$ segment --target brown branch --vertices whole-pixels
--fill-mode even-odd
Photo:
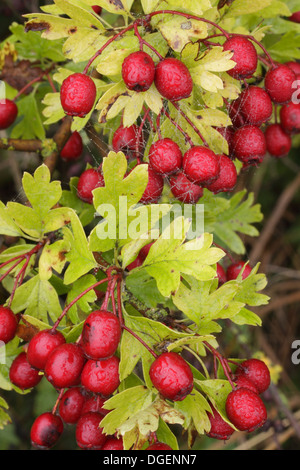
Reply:
[[[31,139],[33,140],[10,139],[2,138],[4,139],[0,139],[0,149],[17,151],[26,152],[30,152],[39,153],[42,149],[42,142],[43,141]]]

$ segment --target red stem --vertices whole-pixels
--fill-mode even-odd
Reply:
[[[235,388],[235,386],[230,375],[231,371],[229,367],[226,359],[216,350],[207,342],[205,341],[202,343],[210,350],[214,357],[214,361],[216,357],[216,359],[218,359],[224,371],[224,373],[230,384],[233,389]]]
[[[177,102],[172,102],[172,104],[179,112],[184,118],[187,122],[193,129],[197,134],[203,142],[203,145],[207,147],[209,147],[208,144],[203,136],[199,130],[186,114],[182,110]]]
[[[140,146],[142,134],[144,126],[145,123],[148,118],[150,111],[149,107],[145,112],[143,118],[139,127],[137,136],[136,140],[136,144],[135,148],[136,156],[138,164],[142,163],[141,162],[140,157]]]
[[[185,138],[186,142],[188,142],[192,148],[194,144],[192,140],[190,137],[179,125],[170,115],[165,109],[164,112],[165,115],[176,128],[182,133]]]

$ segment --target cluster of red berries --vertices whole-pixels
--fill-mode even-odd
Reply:
[[[232,262],[225,271],[224,267],[219,263],[217,263],[217,277],[219,282],[219,286],[220,286],[226,282],[229,281],[237,279],[238,275],[242,272],[241,276],[243,280],[249,276],[252,270],[251,266],[246,262],[244,261],[239,261],[235,262]]]

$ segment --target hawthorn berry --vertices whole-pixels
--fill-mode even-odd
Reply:
[[[31,366],[39,370],[44,370],[47,360],[51,352],[55,349],[60,345],[66,342],[64,337],[62,333],[56,330],[46,329],[48,330],[43,330],[36,334],[30,341],[28,345],[27,352],[27,359]]]
[[[219,286],[223,285],[227,280],[226,271],[224,269],[221,264],[217,263],[216,268],[218,283]]]
[[[107,438],[103,432],[103,428],[100,427],[100,423],[103,418],[102,414],[95,412],[88,412],[80,417],[77,423],[75,433],[77,445],[82,449],[87,449],[100,450],[104,444]]]
[[[174,197],[180,201],[189,204],[193,204],[197,203],[199,199],[203,196],[203,188],[195,183],[192,183],[182,171],[180,171],[175,175],[170,178],[169,182],[171,191]]]
[[[286,133],[280,124],[275,123],[268,126],[265,131],[265,135],[267,147],[267,151],[274,157],[279,158],[286,156],[290,152],[292,145],[292,140],[289,134]]]
[[[85,414],[89,412],[97,412],[103,415],[104,416],[108,414],[110,410],[107,410],[103,408],[103,406],[106,400],[98,395],[92,395],[92,396],[86,399],[84,403],[81,411],[81,415]]]
[[[244,117],[245,123],[253,125],[258,126],[267,121],[272,117],[273,107],[271,99],[268,93],[264,89],[257,86],[250,86],[242,92],[240,96],[240,111]]]
[[[119,320],[117,316],[111,312],[103,310],[98,310],[89,314],[84,323],[82,331],[81,344],[83,350],[87,358],[96,360],[108,358],[116,352],[121,338],[121,328]]]
[[[86,390],[94,393],[98,393],[106,397],[110,395],[118,388],[120,383],[119,372],[119,359],[115,356],[110,357],[110,358],[97,361],[89,359],[86,363],[82,371],[81,376],[81,384]]]
[[[4,130],[11,126],[15,121],[17,117],[18,113],[18,108],[16,104],[11,100],[7,99],[4,99],[0,100],[0,130]]]
[[[165,138],[157,141],[151,145],[149,152],[149,162],[151,167],[155,172],[164,176],[172,174],[176,172],[181,168],[182,164],[182,153],[180,148],[176,142],[169,138]]]
[[[4,342],[5,344],[12,340],[15,337],[18,325],[18,321],[17,317],[9,307],[0,306],[0,341]]]
[[[61,154],[62,159],[66,161],[72,161],[76,160],[81,156],[83,149],[83,142],[80,134],[76,131],[74,131],[62,150],[60,156]]]
[[[125,155],[129,156],[131,152],[134,152],[136,148],[136,144],[138,133],[138,126],[134,125],[127,127],[119,126],[115,132],[113,136],[112,143],[113,150],[116,152],[122,151]]]
[[[145,449],[147,451],[160,450],[173,450],[170,446],[162,442],[156,442],[152,444]]]
[[[254,383],[249,379],[248,379],[246,375],[238,374],[240,375],[238,375],[234,377],[235,389],[244,388],[248,389],[259,395],[258,390]]]
[[[151,365],[149,373],[150,374],[150,378],[154,386],[160,393],[164,397],[173,401],[181,401],[193,390],[193,375],[189,365],[179,354],[172,352],[168,352],[160,354]]]
[[[227,279],[228,281],[236,279],[242,270],[243,270],[242,274],[242,278],[243,280],[247,278],[250,274],[252,270],[252,269],[249,264],[247,264],[243,261],[238,261],[240,262],[232,263],[227,269],[227,274],[226,272]]]
[[[77,186],[77,191],[78,197],[83,201],[92,204],[93,202],[93,190],[99,187],[104,187],[105,183],[104,178],[102,174],[99,170],[93,168],[89,168],[82,173],[79,178]]]
[[[282,64],[270,70],[269,70],[265,78],[265,88],[273,102],[279,104],[283,104],[287,103],[291,100],[294,89],[293,90],[293,85],[296,79],[296,76],[293,70],[285,64]]]
[[[210,422],[211,428],[210,426],[210,431],[206,433],[208,437],[220,440],[228,440],[234,432],[235,431],[233,427],[228,424],[222,417],[218,411],[211,405],[211,407],[212,413],[208,413],[208,417]]]
[[[101,450],[124,450],[123,439],[112,436],[113,437],[108,437],[103,446]]]
[[[102,11],[102,7],[101,7],[97,5],[93,5],[92,8],[97,15],[101,15]]]
[[[97,93],[96,86],[92,78],[85,74],[81,73],[74,73],[64,80],[61,87],[60,96],[62,106],[66,114],[72,116],[84,117],[91,112],[95,102]]]
[[[30,434],[31,442],[33,446],[39,449],[49,449],[55,445],[63,432],[64,426],[61,417],[50,412],[45,412],[37,417],[32,425]]]
[[[237,129],[245,125],[245,119],[241,111],[241,96],[239,96],[236,100],[232,101],[228,107],[228,113],[232,123],[234,129]]]
[[[291,16],[292,17],[289,17],[290,20],[297,23],[300,23],[300,11],[296,11],[298,12],[294,12]]]
[[[213,151],[208,148],[201,146],[194,146],[185,153],[183,157],[183,163],[182,167],[185,174],[190,181],[196,184],[204,185],[208,185],[214,181],[219,176],[220,170],[219,158]]]
[[[151,86],[154,80],[155,72],[155,64],[151,56],[143,51],[137,51],[132,53],[124,59],[122,66],[122,77],[126,85],[129,90],[133,90],[137,92],[144,92],[148,90]]]
[[[258,127],[251,125],[246,125],[236,130],[232,141],[234,156],[245,164],[250,165],[261,163],[266,154],[267,150],[266,141],[263,131]]]
[[[228,144],[229,154],[230,157],[232,153],[232,139],[235,132],[234,127],[232,126],[226,126],[228,127],[224,127],[216,128],[217,131],[224,137]]]
[[[156,66],[155,77],[154,81],[157,89],[163,97],[171,101],[178,101],[187,98],[191,95],[193,88],[193,81],[189,71],[185,64],[177,59],[172,57],[161,60]]]
[[[160,198],[162,194],[164,186],[164,180],[162,176],[158,174],[148,165],[148,182],[145,190],[141,199],[140,198],[140,203],[146,204],[147,203],[157,203]]]
[[[285,65],[289,67],[295,74],[296,75],[296,79],[300,80],[300,63],[298,62],[288,61],[290,62],[285,63]]]
[[[73,386],[79,385],[80,381],[80,377],[85,361],[84,354],[80,345],[72,343],[66,343],[60,345],[51,352],[46,362],[45,369],[45,376],[50,383],[57,389],[66,388]]]
[[[219,166],[220,170],[217,179],[208,185],[205,186],[208,190],[215,194],[222,192],[228,192],[233,190],[236,185],[237,179],[237,171],[235,165],[231,159],[225,155],[219,155]]]
[[[267,417],[267,410],[262,400],[259,395],[251,390],[244,388],[239,388],[238,390],[234,390],[230,392],[226,400],[225,409],[226,407],[226,413],[230,421],[238,430],[252,432],[263,425],[266,421]]]
[[[258,56],[255,48],[252,42],[248,39],[242,36],[235,36],[226,40],[222,47],[226,51],[232,51],[233,55],[231,59],[233,61],[237,64],[231,69],[226,72],[234,78],[238,79],[249,78],[254,74],[257,68],[258,60]]]
[[[236,377],[238,378],[242,376],[247,378],[254,384],[257,389],[259,394],[263,393],[269,388],[271,380],[269,368],[267,366],[262,360],[254,358],[245,361],[240,364],[237,369],[235,373]]]
[[[280,110],[280,122],[282,127],[286,133],[291,134],[295,134],[300,133],[300,104],[296,104],[291,102],[287,104],[282,106]]]
[[[63,421],[67,424],[73,424],[77,423],[79,419],[82,414],[83,406],[86,400],[86,398],[82,392],[81,387],[74,387],[65,391],[60,401],[58,410],[59,414]]]
[[[9,374],[10,381],[16,386],[22,390],[26,390],[34,387],[39,384],[43,376],[39,374],[38,370],[33,368],[28,362],[26,352],[23,351],[14,359],[10,367]]]

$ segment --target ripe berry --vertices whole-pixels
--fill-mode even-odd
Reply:
[[[285,132],[280,124],[270,124],[265,131],[265,135],[267,147],[267,151],[274,157],[279,158],[283,157],[287,155],[291,149],[292,145],[292,141],[290,136]]]
[[[15,336],[17,330],[18,324],[17,316],[16,316],[10,308],[2,306],[0,306],[0,341],[4,342],[5,344],[12,340]]]
[[[227,280],[226,272],[225,271],[223,267],[218,263],[217,262],[216,269],[218,281],[218,285],[220,286],[224,284]]]
[[[264,362],[258,359],[254,358],[247,360],[240,364],[237,369],[235,373],[236,376],[239,377],[243,376],[250,380],[256,387],[259,394],[263,393],[269,388],[271,380],[270,373],[269,369]]]
[[[104,187],[105,183],[104,178],[101,172],[93,168],[89,168],[82,173],[79,178],[77,188],[78,197],[83,201],[92,204],[93,202],[93,190],[99,187]]]
[[[212,411],[212,413],[208,413],[209,420],[211,425],[210,431],[206,433],[208,437],[220,440],[228,440],[234,432],[234,430],[222,417],[216,409],[212,406],[211,405]]]
[[[160,94],[165,98],[171,101],[178,101],[187,98],[191,95],[193,88],[193,83],[192,78],[188,69],[181,61],[175,58],[167,58],[162,60],[156,65],[155,78],[155,85]]]
[[[83,449],[92,449],[97,450],[101,449],[105,442],[107,438],[103,432],[103,428],[100,427],[100,423],[104,416],[96,412],[90,412],[81,416],[76,426],[76,441],[78,446]]]
[[[236,184],[237,180],[237,171],[235,165],[230,158],[225,155],[219,155],[219,165],[220,171],[217,179],[210,184],[205,186],[207,189],[215,194],[222,192],[228,192],[233,190]]]
[[[93,5],[92,8],[97,15],[101,15],[102,11],[102,7],[101,7],[97,5]]]
[[[252,270],[249,264],[246,265],[246,262],[240,261],[239,262],[233,263],[228,267],[227,272],[227,279],[228,281],[236,279],[242,270],[243,268],[242,278],[243,280],[249,276]]]
[[[0,100],[0,130],[4,130],[11,126],[13,124],[17,117],[18,113],[18,109],[16,104],[12,101],[8,99],[4,99]]]
[[[173,450],[170,446],[164,443],[160,442],[155,442],[157,443],[152,444],[144,450],[147,450],[145,451],[160,450]]]
[[[98,395],[94,395],[89,398],[86,399],[84,403],[81,411],[81,415],[85,414],[89,412],[97,412],[103,415],[104,416],[109,413],[110,410],[107,410],[103,408],[103,406],[106,400],[102,398]]]
[[[294,12],[289,19],[294,22],[299,23],[300,23],[300,11],[296,11],[298,12]]]
[[[59,416],[54,414],[50,412],[45,412],[36,418],[31,428],[30,436],[32,445],[40,449],[49,449],[55,445],[61,435],[63,431],[63,424],[62,420]]]
[[[267,416],[266,408],[259,395],[248,389],[244,388],[240,388],[229,393],[226,402],[226,412],[229,419],[238,430],[251,432],[262,426],[266,422]]]
[[[253,125],[258,126],[267,121],[272,117],[273,107],[271,99],[267,92],[264,89],[257,86],[249,86],[240,96],[240,111],[244,117],[245,123]]]
[[[71,136],[65,145],[60,154],[63,160],[70,161],[76,160],[81,156],[83,149],[83,144],[81,136],[76,130],[75,132],[73,132]]]
[[[208,185],[217,179],[220,171],[219,158],[214,152],[209,149],[205,147],[199,146],[194,146],[185,153],[183,157],[183,171],[190,181],[196,184]]]
[[[98,360],[107,358],[113,355],[117,350],[121,337],[121,328],[119,320],[117,316],[111,312],[102,310],[98,310],[91,313],[86,319],[83,326],[82,335],[82,341],[81,345],[86,356],[90,359]]]
[[[280,112],[280,119],[281,125],[286,133],[291,134],[296,134],[300,132],[300,104],[295,104],[291,102],[291,103],[285,105],[281,107]]]
[[[124,450],[123,442],[123,438],[109,437],[106,441],[102,447],[102,450]]]
[[[199,199],[203,196],[203,189],[202,187],[191,182],[183,172],[180,172],[175,175],[171,177],[169,182],[171,191],[175,198],[182,202],[189,204],[193,204],[197,203]]]
[[[42,330],[33,337],[30,341],[28,345],[27,352],[27,359],[31,366],[39,370],[44,370],[47,360],[51,352],[55,349],[60,345],[65,343],[65,339],[62,333],[56,330]]]
[[[144,92],[148,90],[151,86],[154,80],[155,72],[155,65],[153,60],[150,55],[142,51],[137,51],[127,56],[123,62],[122,67],[122,76],[125,83],[128,89],[133,90],[137,92]]]
[[[63,81],[60,93],[61,104],[66,114],[72,116],[84,117],[91,111],[94,105],[97,93],[95,84],[92,78],[85,74],[81,73],[74,73],[68,77]]]
[[[267,74],[265,78],[265,88],[274,103],[281,104],[287,103],[291,100],[294,89],[293,90],[293,85],[296,79],[296,76],[292,69],[283,63],[275,68],[271,69]]]
[[[233,55],[231,59],[236,63],[235,67],[227,72],[231,76],[237,79],[250,78],[255,72],[257,67],[258,59],[257,53],[255,48],[251,41],[241,36],[235,36],[227,39],[222,48],[226,51],[233,51]]]
[[[59,414],[63,421],[68,424],[73,424],[77,423],[82,413],[83,406],[86,399],[79,387],[75,387],[67,390],[63,395],[59,404]]]
[[[141,199],[140,198],[140,203],[157,203],[160,198],[162,194],[164,186],[164,181],[162,176],[158,174],[149,166],[148,167],[148,183]]]
[[[26,352],[21,352],[13,361],[10,367],[9,373],[10,381],[16,386],[23,390],[29,389],[35,387],[41,380],[43,376],[39,374],[39,371],[31,367],[31,366],[27,360]]]
[[[232,153],[232,139],[235,132],[234,127],[232,126],[226,126],[228,127],[224,127],[216,128],[217,131],[224,137],[228,144],[229,153],[229,157]]]
[[[238,374],[240,375],[234,377],[235,389],[244,388],[248,389],[258,394],[258,390],[254,383],[249,379],[245,376],[247,375]]]
[[[169,352],[167,353],[163,353],[155,359],[150,368],[149,375],[150,373],[150,378],[155,388],[166,398],[175,401],[181,401],[193,390],[193,375],[190,367],[186,361],[178,354],[173,352]]]
[[[149,162],[152,168],[155,172],[164,176],[173,174],[181,168],[182,162],[182,153],[180,148],[174,141],[169,138],[165,138],[160,140],[159,140],[152,144],[149,151]]]
[[[94,393],[99,393],[104,396],[108,396],[112,394],[119,386],[120,382],[119,373],[119,359],[115,356],[110,357],[110,358],[98,361],[90,360],[87,361],[82,371],[81,377],[81,381],[82,385],[85,389]]]
[[[113,136],[112,143],[113,150],[116,152],[122,151],[124,154],[129,156],[131,152],[134,152],[136,148],[136,142],[138,134],[138,128],[135,124],[129,127],[124,127],[121,125],[115,132]]]
[[[266,144],[266,140],[264,134],[261,129],[255,126],[247,125],[238,129],[237,129],[233,137],[233,143],[234,153],[235,157],[247,165],[251,165],[261,163],[266,153],[267,149]]]
[[[236,100],[232,101],[228,107],[228,113],[231,120],[234,128],[237,129],[245,125],[245,119],[241,111],[241,96],[239,96]]]
[[[79,345],[71,343],[66,343],[59,346],[50,353],[45,366],[45,376],[50,383],[56,388],[67,388],[73,386],[78,385],[80,381],[80,375],[84,365],[85,359],[81,348]]]

